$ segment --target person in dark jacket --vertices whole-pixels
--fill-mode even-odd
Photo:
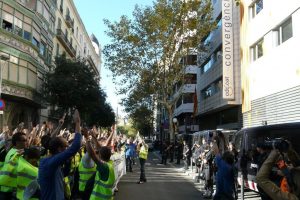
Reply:
[[[64,183],[63,181],[64,175],[62,167],[63,164],[78,152],[81,146],[81,141],[82,137],[80,133],[80,119],[79,112],[76,110],[73,117],[75,122],[75,137],[72,144],[68,149],[68,144],[66,140],[62,137],[56,137],[51,139],[49,145],[50,156],[42,159],[40,161],[38,176],[38,181],[40,185],[41,191],[41,199],[46,200],[65,200],[64,193]]]

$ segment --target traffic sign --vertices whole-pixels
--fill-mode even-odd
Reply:
[[[0,99],[0,110],[3,110],[5,107],[5,103],[3,99]]]

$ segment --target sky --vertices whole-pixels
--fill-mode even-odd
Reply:
[[[118,21],[123,14],[129,17],[132,17],[132,13],[136,4],[143,6],[151,6],[153,0],[73,0],[79,14],[82,20],[89,35],[94,34],[97,38],[102,48],[107,44],[108,44],[110,39],[105,35],[106,26],[103,21],[103,19],[107,19],[112,22]],[[116,87],[112,81],[112,74],[105,66],[104,60],[102,57],[101,76],[101,80],[100,85],[107,95],[107,102],[110,103],[116,113],[118,108],[118,114],[125,118],[126,114],[123,110],[124,109],[119,103],[122,97],[116,95]]]

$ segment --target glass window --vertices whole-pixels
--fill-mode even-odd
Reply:
[[[259,58],[263,56],[263,39],[259,41],[253,45],[250,49],[250,59],[252,62]]]
[[[258,14],[263,8],[263,0],[259,0],[255,3],[256,5],[256,14]]]
[[[13,63],[9,63],[9,80],[12,81],[17,82],[18,80],[18,67],[17,65]]]
[[[39,12],[42,16],[43,12],[43,5],[41,1],[39,0],[37,2],[37,9],[36,7],[38,14]]]
[[[19,67],[19,83],[23,84],[27,84],[27,68],[20,66]]]
[[[292,19],[289,19],[286,21],[278,27],[277,28],[273,30],[272,35],[273,33],[273,42],[274,46],[277,46],[288,40],[289,38],[293,37],[293,30],[292,23]]]
[[[39,41],[34,37],[32,37],[32,44],[36,46],[37,47],[39,47]]]
[[[24,36],[23,34],[24,39],[28,40],[29,42],[31,39],[31,33],[27,31],[24,30]]]
[[[14,19],[15,29],[15,33],[20,36],[22,36],[23,32],[22,30],[23,26],[23,24],[22,20],[21,20],[16,17]]]
[[[290,19],[282,25],[282,43],[284,42],[293,36],[292,20]]]
[[[39,47],[40,53],[41,55],[45,56],[45,45],[42,41],[40,44],[40,49]]]
[[[253,18],[262,11],[260,10],[263,10],[263,0],[256,0],[249,8],[249,14],[251,20]]]
[[[12,31],[13,29],[13,15],[12,15],[8,13],[3,11],[2,16],[2,28],[8,31]]]
[[[30,70],[28,70],[28,85],[32,87],[32,88],[36,88],[37,78],[36,73]]]

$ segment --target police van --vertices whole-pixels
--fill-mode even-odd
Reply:
[[[258,192],[256,180],[255,178],[258,170],[257,159],[258,154],[257,149],[258,144],[269,144],[269,141],[274,141],[279,138],[290,141],[293,148],[296,152],[300,153],[300,146],[298,142],[300,141],[300,122],[295,123],[289,123],[272,125],[268,125],[256,127],[246,128],[242,129],[235,134],[234,143],[237,150],[239,154],[239,162],[238,183],[244,187],[245,187]]]

